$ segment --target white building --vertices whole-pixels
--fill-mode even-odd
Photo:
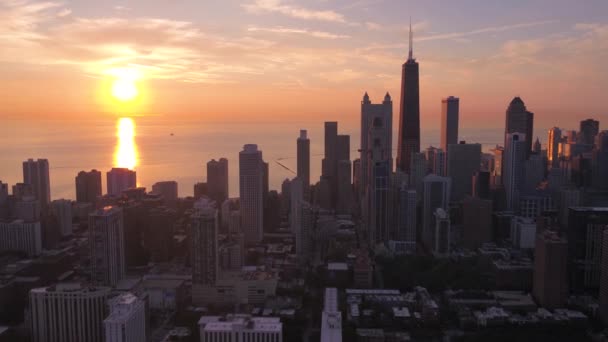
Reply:
[[[51,201],[51,208],[56,217],[57,217],[61,235],[65,237],[72,234],[72,204],[71,200],[61,199]]]
[[[241,228],[244,234],[246,244],[251,245],[261,242],[263,237],[263,195],[264,171],[262,153],[255,144],[245,144],[243,150],[239,154],[240,200]]]
[[[532,219],[519,216],[513,218],[511,222],[511,239],[514,247],[524,249],[531,249],[535,248],[536,230],[537,227],[535,222]]]
[[[42,242],[40,222],[25,222],[22,220],[16,220],[12,222],[0,222],[0,251],[16,251],[25,252],[30,257],[36,256],[40,254],[42,250]]]
[[[253,317],[249,315],[238,315],[228,315],[224,317],[216,316],[205,316],[201,317],[198,323],[200,330],[201,342],[282,342],[282,324],[278,317]]]
[[[125,276],[125,261],[124,240],[123,217],[122,209],[118,207],[108,206],[97,210],[90,214],[89,219],[89,239],[91,247],[91,273],[92,279],[95,283],[110,286],[116,285]]]
[[[32,342],[104,342],[103,321],[106,316],[107,299],[110,294],[110,287],[84,287],[79,284],[58,284],[51,287],[31,289],[30,294],[31,330]]]
[[[338,309],[338,292],[336,288],[325,288],[324,308],[322,313],[321,332],[321,337],[320,342],[342,342],[342,318],[341,313]]]
[[[105,333],[105,342],[146,342],[146,307],[145,302],[136,296],[130,293],[125,293],[113,298],[109,301],[110,313],[108,317],[103,321]]]

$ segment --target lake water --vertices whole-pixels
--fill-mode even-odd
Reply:
[[[323,156],[323,122],[282,122],[270,123],[266,122],[226,123],[195,121],[177,121],[160,118],[134,117],[135,134],[134,141],[138,156],[137,175],[138,185],[150,188],[156,181],[173,180],[179,182],[179,196],[192,195],[194,183],[206,181],[206,161],[223,157],[229,160],[230,196],[238,196],[238,154],[245,143],[256,143],[263,152],[264,159],[270,166],[270,189],[279,189],[283,180],[295,176],[279,165],[277,160],[292,170],[296,170],[296,141],[300,129],[307,129],[311,144],[311,180],[318,180]],[[0,121],[0,180],[11,185],[22,181],[22,162],[29,158],[45,158],[49,160],[52,198],[75,198],[74,178],[79,171],[94,169],[102,171],[102,185],[105,194],[105,172],[115,165],[114,154],[118,145],[117,130],[118,117],[95,120],[42,120],[30,121],[15,119]],[[486,150],[501,142],[504,128],[469,130],[461,128],[459,139],[469,142],[480,142]],[[351,138],[351,159],[358,159],[359,134],[358,119],[351,122],[339,122],[339,134],[349,134]],[[421,146],[439,145],[439,130],[427,130],[423,129]],[[395,131],[393,141],[397,141]]]

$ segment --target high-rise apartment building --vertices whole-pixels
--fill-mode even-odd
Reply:
[[[302,180],[303,184],[306,189],[310,186],[310,140],[307,135],[307,130],[300,130],[300,135],[297,140],[297,177]]]
[[[193,274],[192,279],[193,283],[204,285],[214,285],[217,279],[219,270],[218,261],[218,218],[217,211],[212,202],[204,198],[194,203],[194,213],[191,218],[191,241],[192,247],[191,251],[192,263],[192,270]]]
[[[215,201],[218,206],[222,204],[227,199],[229,195],[228,161],[225,157],[218,160],[212,160],[207,163],[207,175],[208,193],[210,198]]]
[[[580,126],[578,142],[582,144],[590,145],[594,145],[595,139],[599,132],[599,121],[592,119],[588,119],[580,121]]]
[[[91,254],[91,279],[96,285],[114,286],[124,277],[126,268],[125,265],[125,248],[123,218],[123,210],[119,207],[111,206],[107,206],[93,212],[89,216],[89,238]]]
[[[114,196],[120,196],[123,191],[137,186],[136,172],[132,170],[125,168],[113,168],[106,174],[107,178],[107,194]]]
[[[38,200],[43,210],[45,211],[50,203],[50,189],[49,166],[48,159],[39,159],[37,160],[29,159],[23,162],[23,183],[31,185],[34,197]]]
[[[64,199],[59,199],[51,201],[51,210],[56,217],[60,232],[63,237],[68,236],[72,234],[72,201]]]
[[[0,251],[4,252],[11,251],[24,252],[30,257],[34,257],[40,255],[42,251],[42,235],[40,222],[25,222],[22,220],[17,220],[10,222],[0,222]]]
[[[146,317],[146,302],[140,298],[131,293],[125,293],[109,300],[109,316],[103,322],[105,334],[105,342],[147,342],[146,335],[147,326]]]
[[[102,195],[102,189],[101,172],[94,169],[88,172],[84,171],[79,172],[75,179],[76,191],[76,202],[95,203],[98,197]]]
[[[110,295],[111,287],[100,287],[82,286],[81,284],[61,283],[50,287],[37,288],[30,290],[31,331],[33,342],[104,342],[103,320],[107,315],[107,300]]]
[[[254,144],[247,144],[239,154],[240,196],[241,229],[244,234],[246,244],[251,245],[261,242],[263,237],[263,213],[264,207],[263,186],[263,166],[262,151],[258,150],[258,146]]]
[[[480,170],[481,160],[481,144],[467,144],[463,142],[459,144],[449,145],[447,157],[448,160],[447,165],[448,175],[452,180],[452,188],[451,199],[454,201],[460,201],[467,195],[472,195],[472,185],[473,175]]]
[[[566,240],[558,235],[555,231],[546,230],[537,235],[535,249],[533,285],[533,295],[540,306],[549,309],[564,308],[568,297],[568,260],[567,256],[568,250],[568,244]]]

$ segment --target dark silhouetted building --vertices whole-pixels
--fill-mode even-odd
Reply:
[[[195,212],[192,216],[191,221],[191,235],[192,247],[191,251],[192,263],[192,280],[194,284],[210,285],[214,285],[217,279],[219,270],[218,257],[218,218],[217,211],[212,202],[203,198],[195,203]]]
[[[468,144],[461,142],[460,144],[450,145],[448,146],[449,151],[447,155],[447,169],[448,175],[452,180],[452,188],[451,199],[456,202],[462,200],[465,195],[472,195],[472,181],[474,173],[480,170],[481,158],[481,144]]]
[[[123,191],[137,186],[136,172],[125,168],[112,168],[107,174],[107,195],[117,196],[121,195]]]
[[[449,97],[442,99],[441,129],[440,143],[440,147],[449,154],[449,145],[457,144],[458,142],[459,107],[459,98],[450,95]]]
[[[420,152],[420,108],[419,85],[419,66],[413,56],[413,35],[410,22],[409,50],[408,59],[402,66],[401,96],[399,122],[399,128],[397,160],[397,168],[407,174],[410,174],[412,155]]]
[[[473,186],[472,193],[473,197],[485,199],[490,199],[490,172],[486,171],[477,171],[473,176]]]
[[[307,130],[300,130],[300,135],[297,141],[297,177],[302,180],[303,184],[306,189],[310,186],[310,140],[307,136]]]
[[[207,183],[205,182],[199,182],[194,185],[194,187],[193,194],[195,199],[199,199],[203,196],[209,196],[209,192]]]
[[[492,242],[492,224],[493,202],[490,200],[472,197],[468,197],[463,200],[463,209],[462,213],[463,217],[463,245],[469,249],[475,250],[485,243]]]
[[[29,159],[23,162],[23,183],[31,185],[34,197],[38,200],[43,211],[45,211],[50,203],[50,189],[49,166],[48,159],[39,159],[37,160]]]
[[[519,198],[525,183],[524,165],[526,158],[527,140],[523,133],[508,133],[505,147],[502,177],[502,181],[505,188],[507,209],[517,211],[519,204]]]
[[[102,195],[102,189],[101,172],[94,169],[88,172],[84,171],[79,172],[75,179],[76,191],[76,202],[95,203],[98,197]]]
[[[214,159],[207,163],[207,176],[208,194],[209,198],[215,201],[218,206],[222,204],[227,199],[229,195],[228,166],[228,161],[226,158],[222,158],[217,161]]]
[[[568,260],[567,256],[568,250],[568,244],[566,240],[559,236],[557,232],[547,230],[538,234],[536,238],[533,284],[533,295],[540,306],[549,309],[564,308],[568,297]]]
[[[582,144],[590,145],[594,145],[595,139],[599,132],[599,121],[592,119],[587,119],[580,122],[580,129],[578,137],[578,142]]]
[[[524,103],[520,97],[515,97],[511,102],[506,112],[505,139],[505,148],[507,145],[507,135],[514,133],[522,133],[525,141],[525,158],[529,155],[532,149],[533,131],[533,126],[534,114],[528,111]]]
[[[263,233],[264,189],[264,163],[262,157],[262,151],[254,144],[247,144],[239,154],[240,197],[241,227],[247,246],[261,242],[263,237]]]
[[[178,183],[175,181],[164,181],[153,184],[152,188],[152,192],[161,195],[166,204],[172,204],[176,202],[178,198]]]
[[[89,238],[91,249],[91,276],[92,280],[95,284],[109,286],[114,286],[124,277],[126,269],[125,264],[125,252],[123,218],[123,212],[121,208],[117,207],[107,206],[92,213],[89,217]]]

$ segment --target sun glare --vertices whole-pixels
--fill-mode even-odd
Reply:
[[[135,126],[134,121],[130,118],[120,118],[117,124],[117,133],[116,133],[118,140],[114,156],[114,167],[133,169],[138,165],[138,156],[137,147],[135,141]]]
[[[139,92],[137,86],[137,81],[140,77],[139,73],[136,69],[126,68],[117,68],[109,71],[109,74],[114,78],[111,89],[112,96],[119,101],[126,102],[134,100],[138,96]]]

